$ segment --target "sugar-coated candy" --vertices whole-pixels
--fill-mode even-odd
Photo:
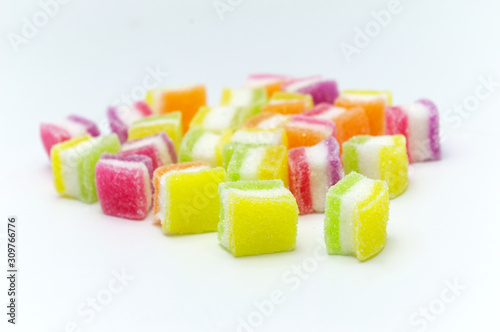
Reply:
[[[153,166],[150,158],[143,155],[130,155],[126,156],[103,154],[96,165],[95,172],[95,179],[97,194],[103,212],[107,215],[136,220],[143,220],[147,215],[152,205],[152,184]]]
[[[337,132],[337,140],[340,146],[346,141],[355,136],[362,135],[366,135],[370,134],[370,130],[369,121],[363,108],[357,107],[348,110],[345,108],[335,106],[330,104],[323,103],[318,105],[317,105],[312,109],[304,113],[304,115],[319,119],[325,119],[333,121],[335,124]]]
[[[271,146],[253,147],[242,147],[234,152],[227,168],[227,181],[233,181],[248,180],[246,181],[281,179],[286,187],[288,187],[288,176],[287,153],[287,148],[283,145],[269,145]]]
[[[281,252],[293,250],[296,242],[298,211],[295,199],[290,191],[286,189],[281,180],[266,180],[264,181],[249,181],[227,182],[219,185],[220,205],[220,221],[218,225],[218,237],[220,244],[235,256],[246,256]]]
[[[326,203],[324,231],[327,252],[331,255],[351,255],[364,262],[376,255],[384,248],[387,235],[386,231],[389,214],[389,198],[387,185],[384,181],[369,179],[353,171],[329,189],[326,198]]]
[[[94,178],[96,164],[102,153],[106,152],[111,153],[117,153],[120,149],[120,143],[116,134],[112,134],[93,138],[89,135],[79,137],[54,145],[51,151],[51,160],[55,187],[57,192],[63,196],[75,198],[86,203],[92,203],[97,201],[97,196]]]
[[[255,106],[215,106],[213,107],[201,107],[192,120],[190,124],[190,128],[198,127],[215,132],[221,132],[224,130],[236,130],[244,123],[253,116],[260,113],[260,108]]]
[[[173,141],[170,138],[165,132],[161,132],[161,133],[125,142],[122,146],[120,154],[123,155],[143,155],[147,156],[152,160],[153,168],[155,169],[161,166],[171,164],[177,162],[177,155]]]
[[[223,147],[223,167],[227,169],[229,162],[234,151],[241,147],[247,146],[254,147],[272,145],[283,145],[288,147],[287,137],[285,131],[281,129],[272,130],[260,129],[251,129],[241,129],[235,132],[231,137],[230,142],[225,144]]]
[[[156,219],[160,221],[164,232],[168,234],[190,234],[216,231],[219,218],[219,200],[218,187],[225,179],[225,171],[222,167],[212,168],[206,166],[202,166],[198,163],[180,163],[161,167],[155,170],[155,186],[158,182],[157,192],[158,191],[155,202]]]
[[[322,140],[329,137],[336,137],[336,129],[335,125],[332,121],[323,119],[317,119],[302,115],[294,115],[285,126],[288,143],[288,147],[292,148],[304,146],[311,146],[317,144]]]
[[[179,158],[180,162],[204,161],[213,167],[222,166],[222,149],[225,143],[229,142],[232,133],[229,129],[221,133],[217,133],[198,127],[194,127],[187,132],[182,141],[179,153]]]
[[[133,122],[129,129],[129,140],[132,140],[164,132],[171,138],[177,150],[179,148],[182,138],[182,126],[181,122],[182,116],[180,112],[171,112],[166,114],[152,116]]]
[[[290,189],[296,198],[300,214],[307,214],[317,212],[324,212],[325,208],[325,198],[329,188],[340,180],[343,176],[343,169],[341,161],[339,145],[335,138],[330,137],[311,147],[303,147],[290,149],[288,152],[288,158],[290,185]]]
[[[439,136],[439,114],[435,104],[431,101],[426,99],[422,99],[408,105],[391,107],[386,110],[386,116],[387,134],[393,135],[398,134],[405,135],[407,142],[407,150],[410,162],[418,162],[432,160],[439,160],[441,157],[441,150]]]
[[[352,138],[343,145],[342,157],[344,168],[346,174],[354,171],[373,179],[386,181],[388,185],[390,198],[396,197],[404,192],[408,185],[408,159],[406,149],[406,138],[402,135],[388,136],[357,136]]]
[[[100,135],[97,125],[92,121],[77,115],[71,115],[59,123],[50,124],[46,123],[42,123],[40,126],[40,133],[41,139],[47,154],[50,157],[51,148],[56,144],[78,137],[84,136],[88,134],[95,137]]]
[[[191,120],[199,108],[206,105],[206,90],[204,85],[192,85],[176,88],[159,88],[148,91],[146,97],[146,101],[151,107],[156,114],[164,114],[176,111],[180,111],[182,114],[182,124],[183,132],[187,131]]]
[[[343,90],[341,94],[341,96],[348,97],[361,98],[365,97],[367,99],[371,99],[374,97],[379,97],[383,98],[388,106],[392,105],[392,92],[388,90]]]
[[[313,100],[314,104],[324,103],[328,103],[333,104],[339,94],[337,84],[334,80],[327,80],[322,78],[320,75],[301,78],[291,79],[285,82],[282,87],[284,91],[311,95]]]
[[[276,74],[253,74],[249,75],[245,84],[245,87],[250,88],[259,88],[257,87],[265,88],[269,99],[275,91],[281,91],[282,84],[290,78],[289,76]]]
[[[276,129],[283,128],[284,126],[289,120],[291,116],[277,113],[269,112],[263,112],[257,115],[256,115],[250,119],[244,124],[242,128],[247,128],[268,129]]]
[[[249,106],[260,107],[267,102],[267,93],[265,88],[223,88],[222,95],[220,105],[227,106],[225,105],[238,106]]]
[[[262,107],[262,112],[271,112],[283,114],[300,114],[314,106],[312,98],[310,95],[296,93],[284,92],[278,91],[280,92],[275,92],[267,104]]]
[[[335,105],[343,108],[352,109],[356,107],[361,107],[364,109],[370,124],[370,135],[376,136],[385,134],[385,108],[391,104],[392,100],[391,93],[388,91],[367,91],[363,90],[359,91],[355,90],[348,90],[342,92],[338,99],[335,101]]]
[[[107,116],[112,132],[116,133],[121,143],[125,142],[128,138],[128,130],[131,124],[136,121],[145,117],[152,115],[152,111],[146,102],[140,101],[130,105],[124,105],[109,107],[107,111]]]
[[[168,165],[157,168],[154,172],[153,178],[154,194],[154,207],[153,220],[157,223],[161,223],[161,219],[159,214],[161,205],[159,200],[160,186],[160,181],[163,175],[174,170],[177,171],[182,171],[185,169],[207,169],[211,166],[205,162],[187,162],[183,163]]]

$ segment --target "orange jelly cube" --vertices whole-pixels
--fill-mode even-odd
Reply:
[[[335,123],[337,131],[337,139],[341,148],[344,142],[355,136],[362,135],[370,135],[370,126],[368,118],[363,108],[359,107],[355,107],[349,110],[345,108],[334,106],[330,104],[323,103],[316,106],[303,114],[318,119],[325,119],[333,121]]]
[[[146,101],[156,114],[163,114],[175,111],[181,111],[182,115],[182,124],[184,134],[189,128],[189,123],[201,106],[206,106],[206,90],[204,85],[195,85],[179,88],[160,88],[148,91],[146,97]]]
[[[370,125],[370,135],[376,136],[385,134],[385,109],[387,105],[386,99],[382,96],[376,96],[378,95],[367,97],[362,95],[359,99],[356,95],[346,95],[342,94],[335,102],[335,106],[351,109],[358,107],[360,107],[364,109]]]
[[[332,121],[323,119],[317,119],[302,115],[294,115],[285,126],[286,135],[287,135],[289,149],[304,146],[312,146],[317,144],[328,137],[336,137],[336,130],[335,125]]]

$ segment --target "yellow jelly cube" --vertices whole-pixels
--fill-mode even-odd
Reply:
[[[294,197],[290,191],[286,189],[281,180],[265,180],[261,181],[249,181],[227,182],[219,186],[220,203],[219,243],[235,256],[246,256],[290,251],[294,249],[296,241],[298,213],[298,208]]]
[[[376,255],[384,248],[386,241],[386,229],[389,216],[389,197],[387,184],[383,181],[369,179],[355,172],[352,172],[336,184],[330,188],[326,198],[326,202],[324,232],[327,251],[332,255],[352,255],[357,257],[360,261],[364,261]]]
[[[150,116],[133,122],[129,129],[128,139],[132,140],[164,132],[171,138],[175,145],[177,150],[179,149],[182,138],[182,117],[181,112],[172,112],[162,115]]]
[[[219,198],[218,187],[225,179],[225,170],[221,168],[210,168],[204,163],[194,162],[169,165],[158,168],[155,172],[155,183],[158,183],[158,193],[155,198],[155,218],[160,221],[164,232],[168,234],[190,234],[216,231],[219,218]]]

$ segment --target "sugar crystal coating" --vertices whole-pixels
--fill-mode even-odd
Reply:
[[[40,136],[46,152],[50,158],[50,154],[51,148],[55,145],[71,139],[87,135],[87,134],[95,137],[100,135],[97,125],[92,121],[80,116],[74,115],[70,115],[60,122],[52,124],[46,123],[40,124]]]
[[[304,113],[304,115],[319,119],[331,120],[335,123],[337,134],[336,133],[337,140],[340,146],[346,141],[355,136],[362,135],[366,135],[370,134],[370,127],[368,118],[363,108],[359,107],[355,107],[349,110],[347,109],[329,104],[323,103],[318,105],[317,105],[312,109]]]
[[[387,234],[386,229],[389,216],[389,198],[387,184],[383,181],[369,179],[353,171],[335,185],[331,187],[327,194],[326,203],[324,231],[326,247],[329,254],[334,255],[352,255],[362,262],[378,254],[385,246]]]
[[[125,142],[128,138],[128,130],[131,124],[136,121],[153,114],[149,106],[143,101],[139,101],[131,105],[125,105],[109,107],[107,111],[107,116],[112,132],[116,133],[121,143]]]
[[[118,217],[135,220],[143,220],[147,216],[152,204],[152,182],[151,184],[152,162],[148,156],[139,155],[119,156],[115,155],[103,154],[96,165],[95,174],[95,179],[97,194],[102,209],[105,214]]]
[[[408,105],[389,107],[386,113],[386,117],[387,133],[393,135],[398,134],[405,135],[407,142],[407,151],[410,162],[419,162],[433,160],[439,160],[441,157],[441,151],[439,135],[439,114],[434,103],[426,99],[422,99]]]
[[[198,127],[196,127],[189,130],[184,137],[180,147],[179,156],[180,162],[205,161],[212,167],[222,166],[222,148],[230,139],[232,133],[228,130],[221,133],[217,133]]]
[[[227,181],[237,181],[244,180],[248,181],[255,180],[266,180],[279,179],[283,181],[286,188],[288,185],[287,148],[283,145],[270,145],[272,146],[250,147],[246,146],[236,150],[232,156],[227,169]]]
[[[269,180],[265,181],[249,181],[227,182],[219,185],[220,205],[220,221],[218,225],[218,236],[220,244],[235,256],[244,256],[266,254],[293,250],[295,246],[297,230],[298,210],[295,199],[289,190],[285,188],[281,180]]]
[[[178,112],[172,112],[162,115],[150,116],[137,121],[133,122],[129,129],[129,141],[164,132],[172,139],[177,150],[179,148],[182,138],[182,125],[181,121],[182,117],[181,113],[177,111]]]
[[[223,168],[211,168],[205,163],[184,163],[159,167],[154,173],[155,193],[155,220],[159,220],[165,233],[170,234],[191,234],[216,231],[219,218],[219,202],[218,185],[225,180],[225,172]]]
[[[165,114],[178,111],[182,113],[182,129],[184,133],[188,130],[191,120],[199,109],[201,107],[206,105],[206,90],[204,85],[190,85],[189,86],[165,88],[158,88],[147,91],[146,101],[156,114]]]
[[[304,146],[311,146],[317,144],[322,140],[329,137],[336,137],[336,128],[334,123],[330,120],[318,119],[302,115],[294,115],[285,126],[289,149]]]
[[[173,141],[170,138],[165,132],[161,132],[158,134],[152,135],[141,138],[128,141],[123,144],[120,154],[123,155],[144,155],[152,159],[154,169],[164,165],[168,165],[177,162],[177,155]]]
[[[311,147],[301,147],[288,150],[288,158],[290,185],[290,189],[296,199],[301,214],[305,214],[317,212],[324,212],[325,206],[325,199],[328,189],[339,181],[343,176],[343,170],[340,157],[339,146],[335,138],[331,137]]]
[[[102,154],[106,152],[111,153],[117,153],[120,149],[120,143],[115,133],[107,136],[101,136],[94,138],[86,136],[76,138],[54,145],[51,151],[51,159],[55,186],[58,193],[64,196],[78,199],[86,203],[92,203],[97,201],[97,195],[94,177],[96,164]]]
[[[242,129],[235,132],[231,137],[230,141],[223,146],[223,167],[227,169],[233,153],[240,147],[255,147],[271,145],[283,145],[288,147],[288,142],[286,132],[281,129],[271,130],[248,128],[250,129]]]
[[[408,185],[408,159],[406,149],[406,140],[404,136],[400,135],[392,136],[357,136],[344,143],[343,147],[342,156],[343,163],[346,174],[354,171],[373,179],[386,181],[388,185],[390,198],[397,197],[405,191]]]
[[[369,121],[370,127],[370,135],[376,136],[385,134],[385,108],[391,104],[392,100],[392,94],[388,91],[365,91],[347,90],[342,93],[335,103],[336,106],[351,109],[359,107],[363,108]]]

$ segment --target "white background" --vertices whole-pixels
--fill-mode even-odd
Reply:
[[[369,13],[387,8],[389,1],[285,1],[243,0],[220,19],[210,0],[156,1],[123,1],[71,0],[16,52],[9,42],[8,33],[21,34],[24,16],[30,20],[41,9],[36,1],[0,0],[0,58],[1,230],[1,267],[5,271],[6,216],[14,214],[19,218],[19,276],[18,324],[7,331],[63,331],[73,321],[84,331],[236,331],[243,320],[255,324],[255,331],[497,331],[500,270],[498,135],[500,86],[483,101],[459,114],[452,107],[475,99],[475,91],[482,78],[500,82],[500,7],[496,1],[401,0],[401,11],[348,63],[340,49],[341,42],[353,44],[356,26],[362,28],[374,19]],[[352,257],[324,256],[322,223],[323,215],[300,217],[296,251],[287,253],[235,259],[218,246],[215,233],[189,236],[167,237],[149,220],[138,222],[103,216],[99,204],[89,205],[58,197],[53,187],[48,160],[39,139],[38,126],[41,121],[57,121],[71,113],[82,114],[102,124],[108,104],[140,87],[150,68],[157,67],[170,74],[159,83],[166,86],[200,82],[208,86],[210,104],[217,104],[221,88],[240,86],[249,72],[272,72],[296,75],[322,74],[338,81],[341,88],[392,89],[396,105],[424,97],[434,100],[442,113],[443,161],[418,164],[410,168],[410,186],[405,194],[391,202],[387,247],[376,258],[362,264]],[[134,278],[92,319],[76,310],[90,298],[101,294],[121,269]],[[283,300],[261,321],[254,301],[267,303],[274,291],[282,292]],[[448,295],[447,280],[467,287],[441,308],[441,293]],[[1,326],[6,326],[6,278],[0,277]],[[410,321],[421,309],[434,305],[434,316],[423,324]],[[297,267],[305,271],[299,283]]]

